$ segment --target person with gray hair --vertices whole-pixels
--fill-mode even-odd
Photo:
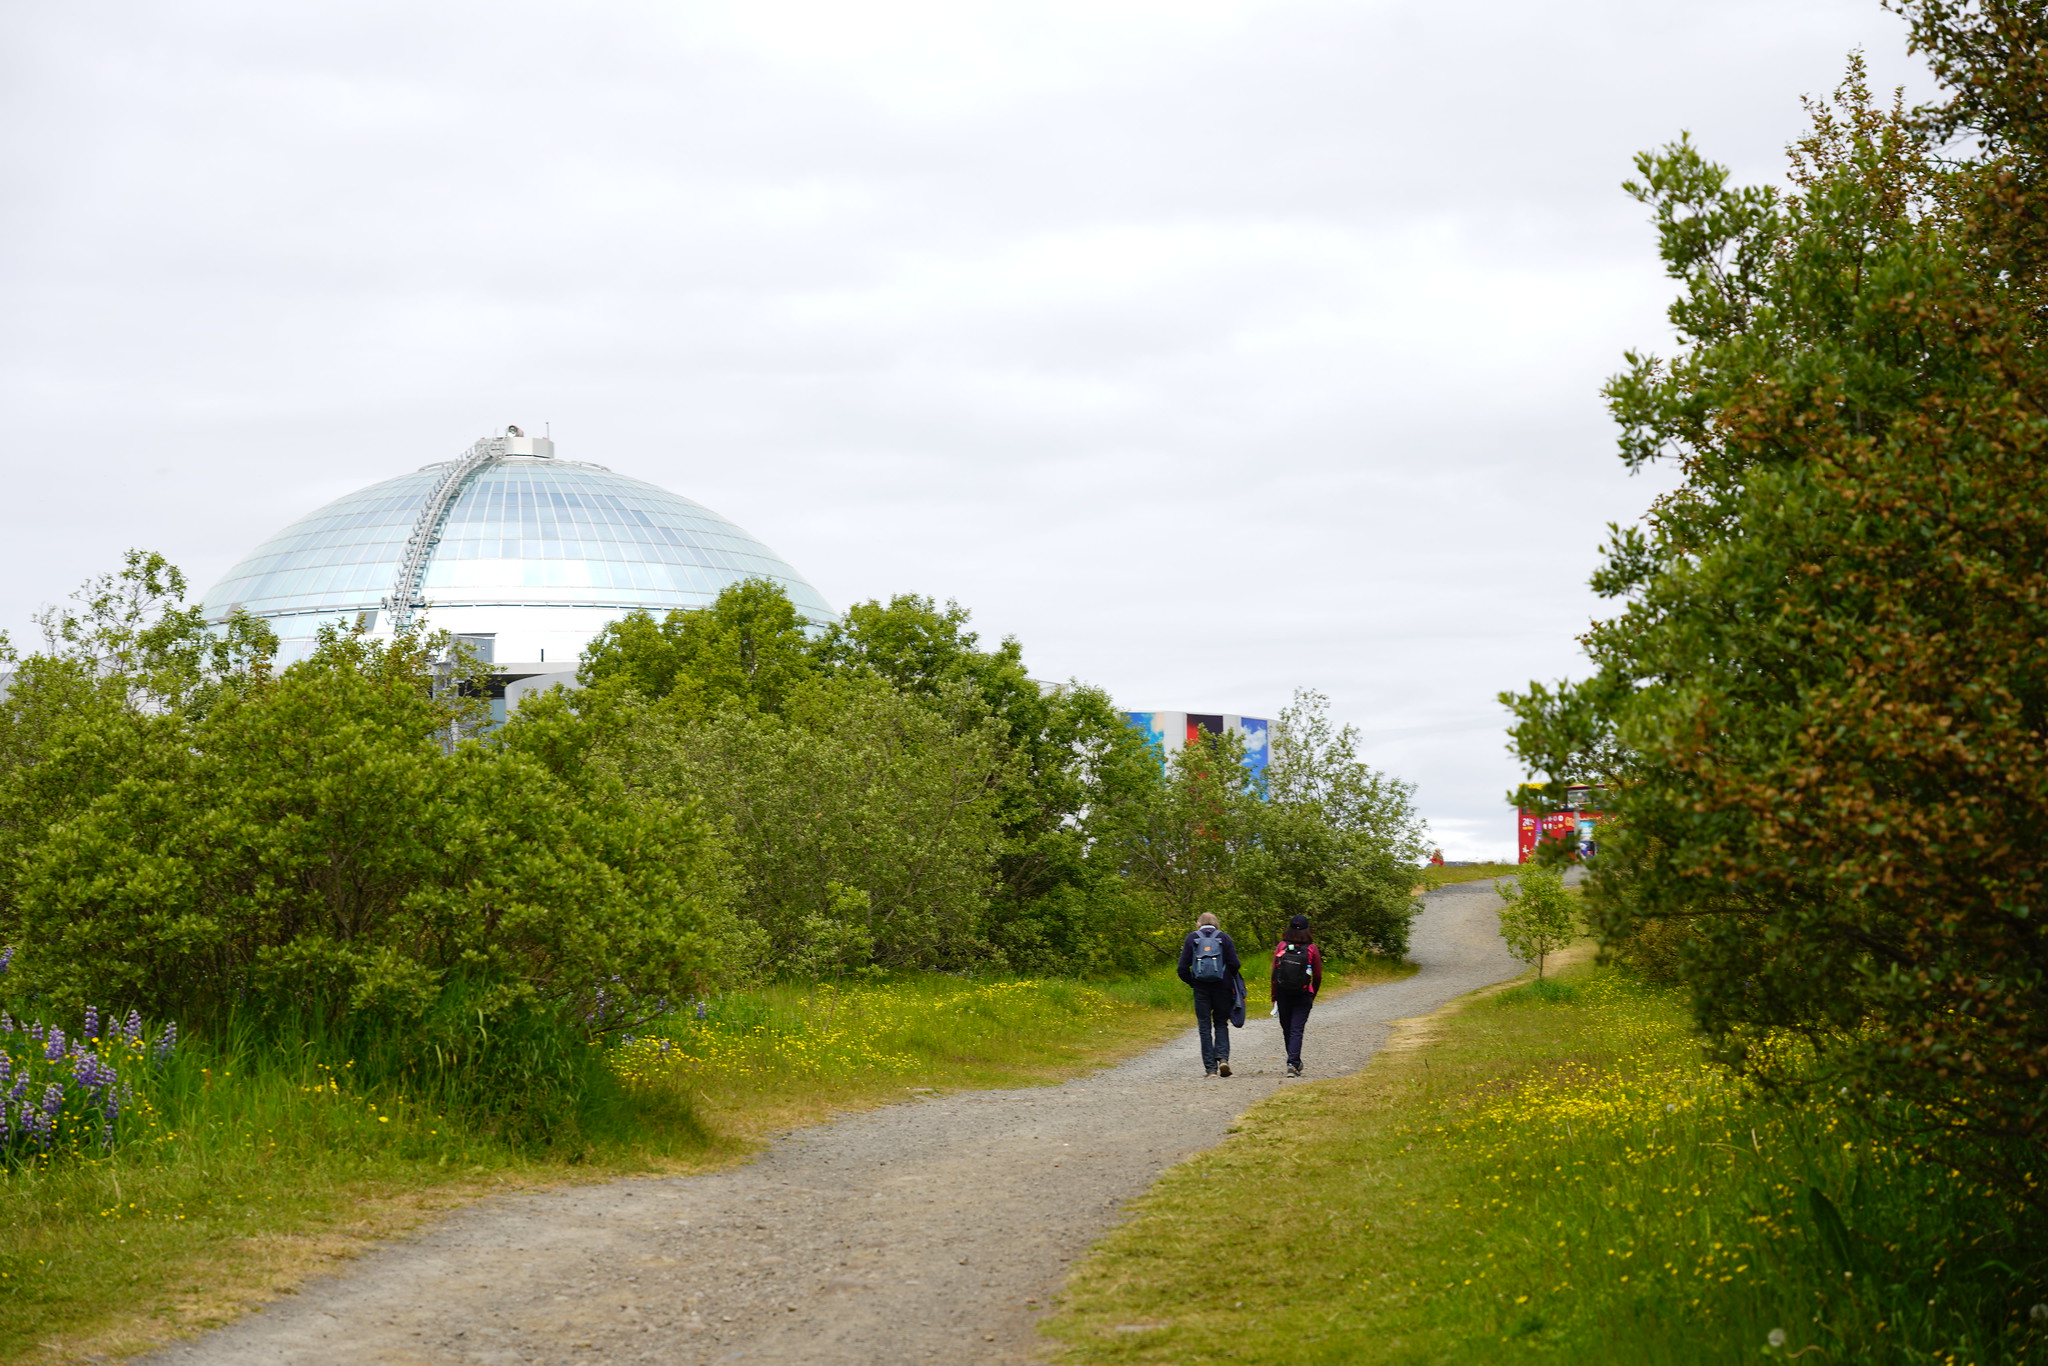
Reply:
[[[1179,959],[1178,976],[1192,988],[1202,1060],[1206,1077],[1231,1076],[1229,1063],[1231,1016],[1237,1004],[1236,981],[1242,967],[1232,939],[1222,931],[1214,913],[1201,913],[1196,928],[1185,937]]]

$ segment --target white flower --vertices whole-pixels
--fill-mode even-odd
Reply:
[[[2036,1323],[2048,1322],[2048,1303],[2037,1303],[2029,1310],[2029,1318]]]
[[[1786,1344],[1787,1336],[1783,1328],[1774,1328],[1767,1334],[1767,1343],[1774,1348],[1781,1348]]]

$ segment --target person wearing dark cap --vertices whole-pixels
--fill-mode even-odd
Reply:
[[[1302,1076],[1302,1036],[1322,978],[1322,960],[1306,915],[1292,915],[1287,931],[1273,952],[1270,992],[1283,1036],[1289,1078]]]

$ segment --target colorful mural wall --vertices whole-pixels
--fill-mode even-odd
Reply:
[[[1206,714],[1175,711],[1124,712],[1128,723],[1147,734],[1162,758],[1180,751],[1193,739],[1202,734],[1221,734],[1227,730],[1237,734],[1244,746],[1244,767],[1262,775],[1269,761],[1272,723],[1269,719],[1229,714]]]

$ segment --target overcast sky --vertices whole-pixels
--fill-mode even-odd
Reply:
[[[1883,84],[1922,79],[1878,0],[1478,0],[1468,4],[1246,0],[743,0],[739,3],[73,0],[9,7],[0,23],[4,453],[0,626],[25,644],[31,615],[138,545],[172,556],[202,590],[265,536],[337,494],[441,458],[507,423],[551,425],[559,450],[680,491],[735,519],[787,558],[836,605],[909,590],[961,601],[988,635],[1018,635],[1036,676],[1099,682],[1128,707],[1274,714],[1297,685],[1322,689],[1378,765],[1407,778],[1451,858],[1512,850],[1500,690],[1579,669],[1574,637],[1600,605],[1583,587],[1608,521],[1634,519],[1663,484],[1622,470],[1597,390],[1627,346],[1663,347],[1669,294],[1642,211],[1618,190],[1633,154],[1686,131],[1749,179],[1777,179],[1806,94],[1828,91],[1858,45]]]

